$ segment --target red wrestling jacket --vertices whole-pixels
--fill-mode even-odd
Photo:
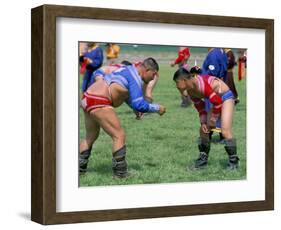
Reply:
[[[211,119],[217,120],[220,115],[223,101],[222,100],[220,96],[214,92],[211,86],[211,84],[215,78],[216,77],[206,75],[204,76],[200,76],[198,75],[196,79],[198,83],[200,92],[204,95],[204,96],[203,100],[202,98],[196,98],[191,96],[191,100],[193,101],[194,105],[197,110],[199,114],[200,119],[200,123],[203,124],[207,123],[207,112],[205,109],[205,104],[204,98],[206,98],[208,98],[213,105],[213,107],[211,113]]]

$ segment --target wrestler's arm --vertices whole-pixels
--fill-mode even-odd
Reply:
[[[139,112],[141,112],[146,113],[144,112],[156,113],[160,111],[160,106],[159,104],[149,103],[145,100],[143,94],[142,89],[137,83],[134,79],[133,77],[129,77],[128,80],[128,87],[129,97],[129,101],[128,105],[133,109]]]
[[[157,73],[154,77],[154,79],[147,84],[145,86],[143,91],[145,95],[146,100],[150,102],[151,104],[153,101],[153,99],[152,92],[157,83],[159,79],[159,73]]]
[[[103,54],[102,49],[98,47],[97,49],[87,53],[84,56],[89,59],[89,64],[87,65],[91,66],[92,69],[96,69],[100,66],[102,65],[103,59]]]
[[[223,101],[222,100],[220,96],[216,93],[208,83],[205,83],[205,89],[204,96],[209,98],[210,101],[213,105],[212,111],[211,112],[210,121],[214,126],[216,122],[220,115]]]
[[[205,110],[205,103],[202,99],[191,97],[191,99],[195,107],[199,114],[200,123],[202,124],[206,124],[207,122],[207,112]]]
[[[91,74],[90,74],[87,72],[86,71],[83,77],[82,87],[82,91],[85,92],[87,89],[88,83],[89,83],[91,78]]]

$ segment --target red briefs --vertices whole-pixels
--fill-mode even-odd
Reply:
[[[85,92],[81,101],[81,105],[84,110],[84,111],[89,112],[94,109],[99,108],[105,107],[112,106],[112,103],[107,97],[101,96],[96,95]]]

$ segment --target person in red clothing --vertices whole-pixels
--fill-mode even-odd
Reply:
[[[80,42],[79,45],[79,60],[80,70],[80,74],[84,75],[86,71],[86,67],[89,63],[87,59],[84,59],[84,58],[83,54],[87,52],[88,48],[88,43],[84,42]]]
[[[179,68],[184,68],[188,70],[188,66],[187,62],[190,56],[190,51],[188,47],[180,47],[178,53],[178,57],[170,63],[171,67],[173,67],[176,65],[178,65]],[[184,108],[187,107],[192,104],[192,103],[189,96],[187,92],[184,92],[181,96],[182,101],[180,106]]]
[[[188,67],[187,62],[190,56],[190,51],[188,47],[180,47],[178,52],[178,56],[175,60],[171,62],[171,66],[174,67],[172,66],[178,65],[179,69],[181,67],[188,69]]]
[[[238,80],[240,81],[246,76],[247,60],[247,54],[246,50],[242,49],[238,49],[237,51],[238,57]]]
[[[232,124],[234,109],[234,98],[233,94],[227,85],[221,80],[213,76],[206,75],[202,76],[197,74],[192,74],[184,68],[181,68],[175,72],[173,79],[176,83],[178,89],[182,94],[186,89],[199,114],[201,127],[200,128],[200,136],[198,146],[200,152],[199,157],[195,162],[194,169],[199,169],[207,166],[210,149],[210,144],[209,133],[216,125],[217,118],[221,118],[221,129],[223,137],[224,137],[225,149],[229,157],[227,168],[232,170],[238,168],[239,159],[237,153],[236,141],[233,136],[232,131]],[[207,116],[204,99],[209,99],[213,106],[213,107],[209,116]]]

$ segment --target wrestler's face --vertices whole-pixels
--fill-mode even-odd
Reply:
[[[180,79],[176,80],[176,86],[178,90],[179,90],[182,95],[183,93],[186,89],[186,83],[185,79],[181,78],[183,79]]]
[[[148,69],[145,69],[143,76],[143,80],[146,84],[150,82],[150,81],[154,79],[155,75],[157,75],[157,71]]]

